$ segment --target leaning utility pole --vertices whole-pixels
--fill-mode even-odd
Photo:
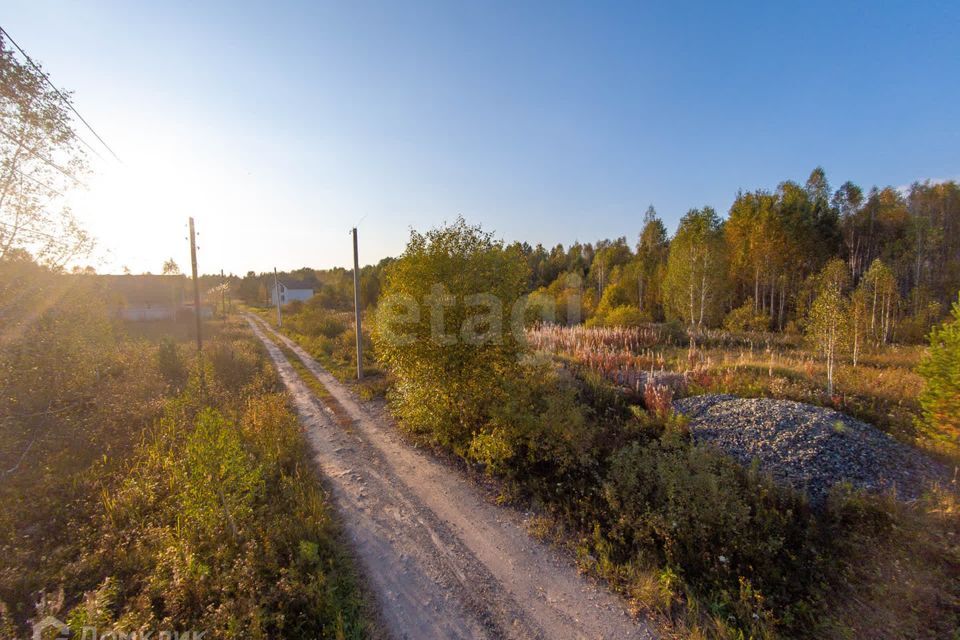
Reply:
[[[361,311],[360,304],[360,283],[358,259],[357,230],[355,226],[352,230],[353,244],[353,254],[354,270],[353,274],[355,299],[355,318],[356,340],[357,362],[357,376],[358,380],[363,380],[363,365],[362,360],[363,356],[362,341]]]
[[[190,216],[189,223],[191,261],[194,295],[194,309],[196,321],[196,337],[198,354],[202,353],[201,317],[198,275],[194,218]]]
[[[274,294],[276,299],[277,315],[277,325],[279,329],[282,325],[282,319],[279,288],[277,272],[276,267],[274,270],[275,281],[275,285]]]

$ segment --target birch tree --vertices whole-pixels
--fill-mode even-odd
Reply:
[[[843,241],[845,245],[851,277],[856,279],[862,271],[861,261],[862,251],[862,238],[859,234],[859,229],[853,222],[855,216],[864,202],[864,195],[862,189],[854,183],[847,181],[833,194],[832,203],[840,218],[840,224]]]
[[[716,322],[720,314],[726,280],[726,255],[721,222],[714,209],[709,206],[702,209],[692,209],[682,218],[676,235],[671,243],[664,285],[669,308],[674,317],[680,318],[692,329],[701,329]]]
[[[724,226],[726,243],[729,254],[730,274],[739,291],[738,299],[753,298],[755,313],[775,316],[775,299],[778,289],[777,285],[784,271],[784,259],[787,248],[787,237],[781,220],[776,209],[777,199],[774,195],[761,191],[739,194],[731,208],[729,219]]]
[[[895,275],[881,260],[875,259],[864,276],[862,284],[869,299],[870,331],[876,346],[885,345],[890,339],[892,328],[895,318],[896,306],[899,301],[899,294]]]
[[[66,192],[79,186],[87,168],[85,156],[70,122],[68,107],[39,71],[17,57],[4,40],[0,37],[0,260],[25,250],[41,263],[60,268],[72,259],[89,253],[94,242],[63,201]]]
[[[865,339],[869,334],[869,300],[870,294],[862,280],[860,286],[852,293],[850,303],[850,332],[852,356],[852,367],[857,368],[859,357],[862,350]]]
[[[828,262],[820,274],[818,295],[812,303],[806,323],[808,340],[824,359],[827,371],[827,393],[833,396],[835,363],[848,344],[849,336],[849,302],[845,296],[844,291],[848,284],[847,267],[843,260],[835,259]]]

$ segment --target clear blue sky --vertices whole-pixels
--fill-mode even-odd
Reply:
[[[59,85],[75,90],[77,107],[124,159],[123,165],[96,160],[89,191],[74,199],[77,211],[111,252],[104,269],[158,270],[167,256],[186,266],[185,216],[194,215],[201,233],[201,270],[239,271],[350,264],[347,230],[359,219],[363,262],[402,252],[409,227],[424,229],[461,214],[506,238],[551,244],[625,235],[635,239],[645,207],[653,203],[672,231],[685,210],[708,203],[725,213],[738,189],[773,188],[784,179],[804,180],[813,166],[823,165],[834,187],[849,178],[865,187],[960,176],[960,2],[780,3],[680,3],[440,2],[244,3],[6,0],[0,24],[46,67]]]

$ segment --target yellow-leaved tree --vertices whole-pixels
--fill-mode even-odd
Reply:
[[[404,253],[386,269],[372,335],[379,359],[397,379],[392,396],[393,407],[405,426],[427,437],[434,443],[464,454],[472,437],[488,420],[493,408],[505,402],[506,384],[520,374],[520,357],[524,351],[523,336],[511,331],[511,311],[524,294],[529,270],[522,256],[493,238],[492,234],[459,218],[455,222],[421,233],[413,230]]]
[[[824,358],[827,371],[827,393],[833,395],[834,372],[837,359],[848,347],[850,332],[849,302],[844,294],[849,282],[847,267],[841,259],[834,259],[827,263],[819,275],[819,284],[817,296],[814,300],[809,311],[807,321],[807,336],[813,346]]]

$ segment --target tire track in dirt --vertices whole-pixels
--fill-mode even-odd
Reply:
[[[519,513],[490,504],[469,481],[398,438],[387,418],[368,412],[347,389],[297,345],[249,314],[250,326],[267,349],[293,399],[304,430],[331,491],[337,508],[390,635],[402,639],[492,638],[623,639],[656,637],[650,627],[626,614],[621,600],[578,574],[572,563],[553,549],[528,537]],[[325,387],[339,407],[336,415],[310,390],[273,340],[281,341]],[[343,421],[344,413],[353,423]]]

